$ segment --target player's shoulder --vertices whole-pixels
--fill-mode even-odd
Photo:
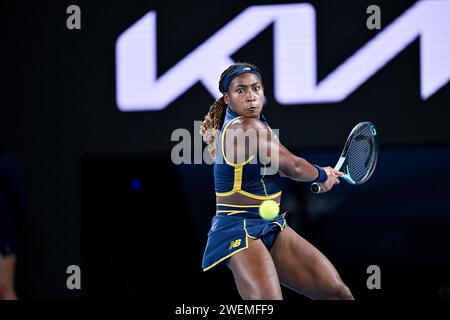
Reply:
[[[260,130],[258,129],[262,129],[266,130],[268,128],[267,127],[264,122],[260,121],[259,119],[255,118],[241,117],[237,122],[236,120],[235,127],[237,128],[241,128],[245,130],[253,129]]]

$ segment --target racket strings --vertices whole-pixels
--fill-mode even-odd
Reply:
[[[373,133],[370,125],[362,125],[355,133],[350,143],[346,161],[346,170],[352,179],[357,184],[365,182],[370,176],[373,171],[377,159],[376,154],[376,138]]]

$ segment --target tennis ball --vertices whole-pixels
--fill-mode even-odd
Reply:
[[[259,213],[262,218],[266,220],[271,220],[278,216],[280,209],[278,203],[272,200],[266,200],[264,201],[263,201],[259,208]]]

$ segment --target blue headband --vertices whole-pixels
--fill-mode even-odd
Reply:
[[[243,73],[251,73],[256,74],[261,80],[262,78],[260,71],[256,68],[248,65],[243,65],[237,67],[223,78],[223,79],[219,84],[219,89],[221,93],[224,93],[228,91],[228,88],[234,78],[238,76]]]

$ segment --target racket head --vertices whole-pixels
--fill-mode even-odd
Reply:
[[[374,124],[370,122],[360,122],[352,130],[348,137],[340,158],[335,167],[336,170],[339,170],[345,174],[341,177],[348,182],[355,185],[365,183],[371,176],[375,170],[378,158],[378,136],[376,128]]]

